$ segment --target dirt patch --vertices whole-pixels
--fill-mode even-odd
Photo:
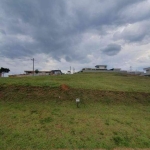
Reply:
[[[68,91],[70,88],[68,85],[64,84],[63,83],[60,87],[60,89],[64,91]]]

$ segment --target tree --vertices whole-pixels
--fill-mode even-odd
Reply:
[[[36,68],[35,73],[38,74],[39,72],[38,68],[37,70]]]
[[[3,73],[8,73],[10,70],[7,68],[5,68],[1,67],[0,72],[0,77],[2,73],[5,74]]]

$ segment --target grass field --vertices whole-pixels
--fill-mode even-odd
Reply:
[[[106,149],[123,148],[138,148],[142,149],[145,148],[150,149],[150,88],[149,86],[150,78],[146,77],[131,76],[115,74],[97,73],[99,74],[81,74],[57,76],[38,77],[18,78],[0,78],[0,150],[6,150],[39,149],[97,149],[102,148]],[[82,99],[78,109],[76,106],[75,99],[78,97]],[[63,84],[69,85],[67,90],[59,87]]]
[[[33,86],[41,86],[58,87],[62,84],[66,84],[71,87],[73,88],[90,89],[107,90],[116,91],[127,91],[131,92],[133,91],[148,92],[149,94],[150,90],[150,86],[149,88],[150,82],[150,81],[149,77],[133,76],[124,74],[112,73],[84,73],[80,74],[69,75],[55,76],[37,76],[33,78],[34,77],[14,78],[0,78],[0,85],[14,85]]]

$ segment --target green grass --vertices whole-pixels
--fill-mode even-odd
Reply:
[[[76,108],[76,105],[74,101],[63,101],[58,104],[56,101],[31,101],[15,102],[8,102],[0,101],[0,117],[2,121],[0,123],[0,150],[13,149],[43,149],[66,148],[70,149],[87,148],[91,149],[98,148],[104,148],[108,149],[116,147],[146,148],[150,147],[150,132],[149,128],[150,118],[150,106],[144,106],[140,104],[134,104],[134,106],[128,105],[108,105],[98,102],[91,104],[86,103],[86,106],[81,104],[80,108]]]
[[[73,88],[92,89],[104,90],[119,91],[128,91],[133,92],[131,91],[145,92],[149,93],[150,91],[150,78],[148,77],[134,76],[116,73],[81,73],[79,74],[70,75],[54,76],[45,76],[33,77],[13,78],[0,78],[0,85],[14,85],[33,86],[41,86],[58,87],[62,84],[66,84],[71,87]]]
[[[83,74],[68,75],[56,76],[50,76],[19,78],[0,78],[0,150],[8,150],[57,149],[97,149],[102,148],[106,149],[121,148],[150,148],[150,96],[149,77],[129,76],[128,75],[100,73],[96,74],[88,73]],[[61,84],[65,84],[71,87],[71,89],[65,91],[65,90],[58,88]],[[78,109],[75,100],[78,96],[81,100],[80,104]]]

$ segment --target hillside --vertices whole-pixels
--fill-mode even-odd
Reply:
[[[145,148],[150,149],[150,86],[149,88],[150,81],[150,77],[143,77],[118,74],[109,74],[105,73],[91,74],[85,73],[81,74],[54,76],[29,77],[23,78],[0,78],[0,149],[3,150],[9,149],[13,150],[44,149],[97,149],[103,148],[104,149],[110,149],[135,148],[143,149]],[[78,109],[75,100],[79,97],[81,101]]]
[[[150,91],[150,86],[149,88],[150,82],[150,78],[148,77],[135,76],[123,74],[115,73],[81,73],[79,74],[70,75],[52,76],[42,76],[34,77],[14,78],[0,78],[0,86],[3,85],[28,86],[37,86],[44,87],[42,86],[54,87],[58,87],[63,84],[65,84],[72,88],[77,89],[87,89],[96,90],[115,91],[125,91],[134,92],[132,91],[139,92],[144,92],[149,93]]]

